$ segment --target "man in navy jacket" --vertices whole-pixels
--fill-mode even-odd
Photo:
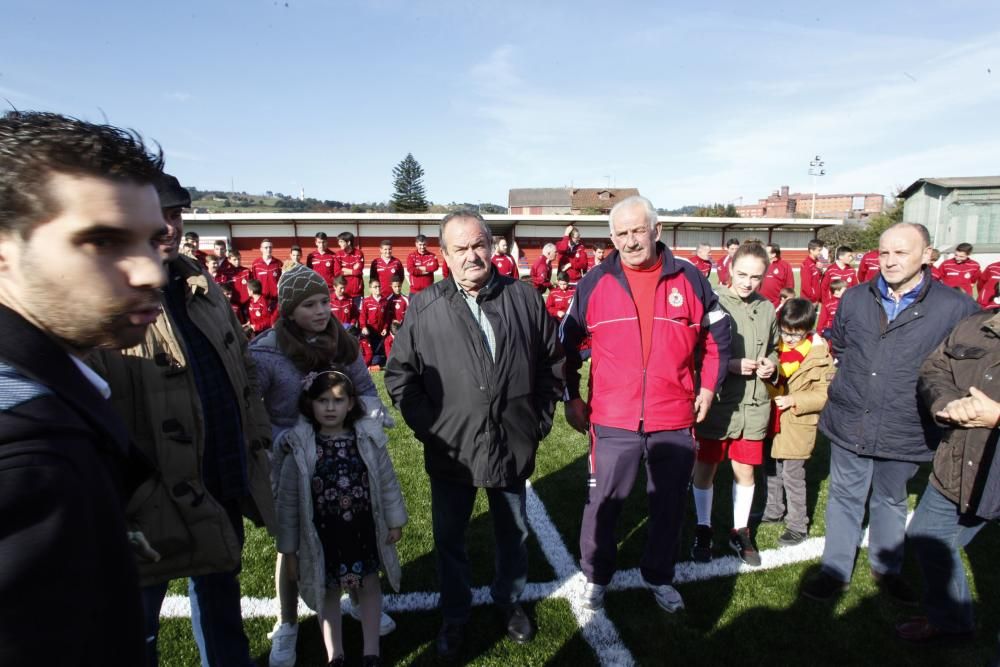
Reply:
[[[826,513],[826,541],[819,575],[803,584],[802,595],[824,601],[847,589],[850,583],[867,503],[869,514],[869,559],[872,575],[883,591],[900,602],[915,603],[917,599],[900,575],[907,508],[907,482],[916,472],[921,462],[930,461],[941,433],[917,397],[918,371],[923,360],[946,338],[956,324],[979,309],[971,298],[930,278],[930,237],[924,225],[898,222],[883,233],[879,242],[880,275],[873,280],[848,290],[842,298],[830,337],[839,366],[818,426],[831,442],[829,498]]]

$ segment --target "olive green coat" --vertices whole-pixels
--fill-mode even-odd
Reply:
[[[756,374],[746,376],[729,373],[716,396],[705,420],[696,427],[696,434],[702,438],[717,440],[740,437],[751,440],[763,440],[766,436],[771,408],[768,387],[769,381],[758,378]],[[719,303],[731,318],[730,360],[755,359],[766,357],[776,364],[779,338],[774,307],[768,300],[755,292],[746,302],[726,286],[718,290]]]
[[[780,423],[780,432],[775,435],[773,442],[771,456],[776,459],[809,459],[814,448],[819,415],[827,401],[827,390],[835,369],[826,341],[820,336],[814,335],[812,346],[797,370],[787,380],[787,395],[795,398],[795,407],[781,412]]]

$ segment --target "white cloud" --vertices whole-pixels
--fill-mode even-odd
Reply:
[[[193,95],[186,92],[174,91],[176,92],[168,92],[162,93],[162,98],[167,101],[182,103],[185,103],[193,99]]]

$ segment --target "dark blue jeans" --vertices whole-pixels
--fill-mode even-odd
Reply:
[[[981,518],[960,515],[956,504],[944,496],[932,485],[928,484],[907,531],[907,537],[913,547],[925,580],[924,606],[927,617],[937,627],[953,633],[974,630],[972,601],[962,560],[958,550],[970,542],[986,523]]]
[[[471,609],[471,575],[466,543],[466,533],[478,489],[476,487],[431,477],[432,521],[442,613],[446,621],[461,623],[468,619]],[[517,602],[525,586],[527,578],[527,543],[528,532],[524,481],[509,488],[486,488],[495,537],[495,574],[490,593],[495,604],[505,605]]]
[[[202,667],[252,667],[256,664],[250,657],[248,640],[243,627],[239,578],[241,567],[237,567],[234,571],[196,576],[189,579],[189,593],[193,634],[200,653]],[[159,615],[169,582],[144,587],[142,591],[147,643],[147,664],[151,667],[158,665],[157,641],[159,626]],[[242,519],[238,512],[229,512],[241,546],[245,540]]]
[[[907,508],[907,483],[920,467],[915,462],[880,459],[859,456],[831,442],[831,456],[828,505],[826,511],[826,539],[821,564],[823,572],[842,582],[850,582],[862,533],[862,524],[867,503],[869,514],[869,560],[872,570],[879,574],[900,574],[903,561]]]

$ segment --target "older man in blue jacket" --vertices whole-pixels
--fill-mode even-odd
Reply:
[[[843,297],[833,326],[832,345],[838,361],[838,372],[829,390],[829,399],[818,426],[831,442],[830,484],[826,516],[826,540],[819,575],[803,584],[802,595],[819,600],[829,600],[848,588],[862,534],[862,523],[867,503],[869,514],[869,559],[872,575],[882,590],[899,601],[914,604],[917,599],[901,576],[907,503],[906,486],[922,462],[930,461],[941,433],[919,401],[916,389],[921,362],[946,338],[956,324],[979,309],[970,297],[930,279],[930,237],[923,224],[899,223],[884,231],[879,242],[880,277],[848,290]]]

